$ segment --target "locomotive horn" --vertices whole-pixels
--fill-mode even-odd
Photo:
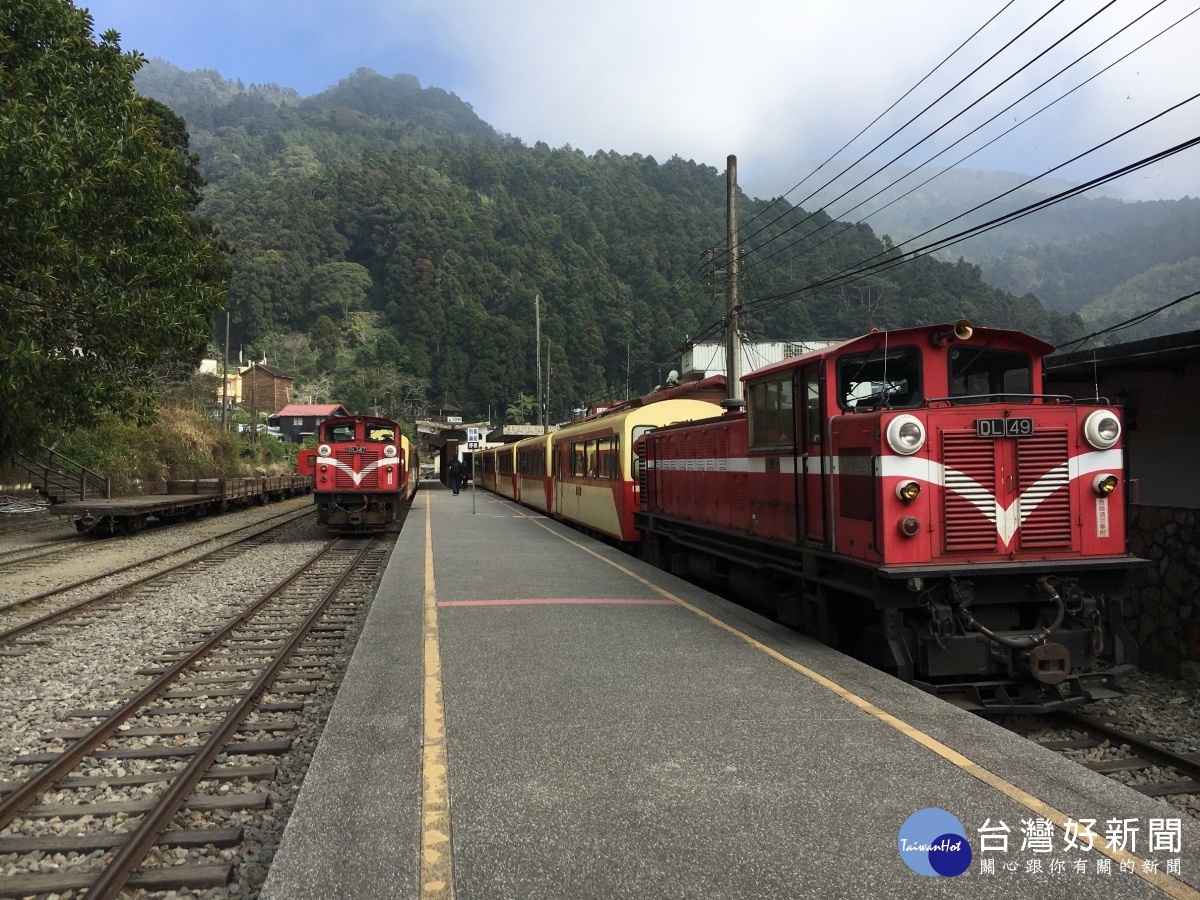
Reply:
[[[936,347],[952,340],[965,341],[969,339],[973,333],[973,328],[966,319],[960,319],[954,323],[952,327],[943,332],[934,333],[931,337],[932,342]]]

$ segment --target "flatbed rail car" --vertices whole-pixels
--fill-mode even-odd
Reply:
[[[1131,596],[1129,569],[1144,563],[1127,551],[1125,527],[1126,477],[1120,408],[1101,398],[1082,400],[1042,393],[1042,359],[1053,347],[1026,334],[959,323],[875,332],[755,371],[744,378],[748,411],[649,431],[639,442],[643,481],[636,521],[645,560],[724,587],[754,607],[967,709],[995,712],[1046,712],[1109,696],[1137,661],[1137,648],[1125,625],[1124,611]]]
[[[330,531],[346,533],[383,531],[399,519],[402,508],[411,502],[419,482],[419,460],[413,443],[402,433],[399,423],[382,417],[361,415],[330,418],[320,425],[318,447],[301,451],[297,457],[298,472],[315,476],[314,501],[318,508],[318,521]]]
[[[172,480],[165,484],[165,493],[107,499],[90,499],[56,504],[49,509],[55,515],[72,517],[78,531],[92,534],[135,533],[145,528],[150,521],[168,523],[222,513],[231,507],[259,505],[293,496],[313,492],[313,479],[309,476],[291,474],[287,475]]]

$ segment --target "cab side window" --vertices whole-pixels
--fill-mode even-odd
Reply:
[[[778,377],[748,384],[748,408],[750,439],[750,446],[754,448],[791,447],[794,442],[795,419],[794,396],[791,371]]]

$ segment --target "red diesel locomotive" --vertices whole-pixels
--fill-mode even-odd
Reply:
[[[758,370],[744,378],[746,411],[657,429],[641,437],[640,511],[635,515],[644,558],[665,568],[718,585],[767,614],[969,709],[1005,712],[1060,709],[1107,696],[1136,661],[1137,649],[1121,618],[1134,559],[1126,552],[1126,487],[1120,410],[1103,400],[1081,401],[1042,393],[1042,360],[1054,347],[1020,332],[972,327],[960,323],[872,333]]]
[[[419,476],[419,467],[415,450],[396,422],[375,416],[347,416],[328,419],[320,424],[318,447],[298,453],[299,474],[313,474],[315,479],[314,500],[318,508],[318,520],[332,531],[347,532],[381,531],[397,519],[401,506],[415,494]]]

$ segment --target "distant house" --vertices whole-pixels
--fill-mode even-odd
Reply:
[[[221,361],[214,359],[202,359],[200,363],[199,373],[205,375],[211,375],[219,381],[216,387],[215,399],[218,406],[224,399],[232,406],[240,406],[242,397],[242,383],[240,374],[232,371],[226,372],[224,376],[227,387],[223,387],[220,383],[221,375]]]
[[[340,404],[288,404],[267,419],[268,428],[282,440],[300,443],[307,437],[316,433],[320,423],[332,417],[349,415],[348,411]]]
[[[240,372],[241,384],[241,406],[255,418],[261,412],[270,414],[289,405],[292,401],[294,377],[276,367],[262,363],[253,363]]]

